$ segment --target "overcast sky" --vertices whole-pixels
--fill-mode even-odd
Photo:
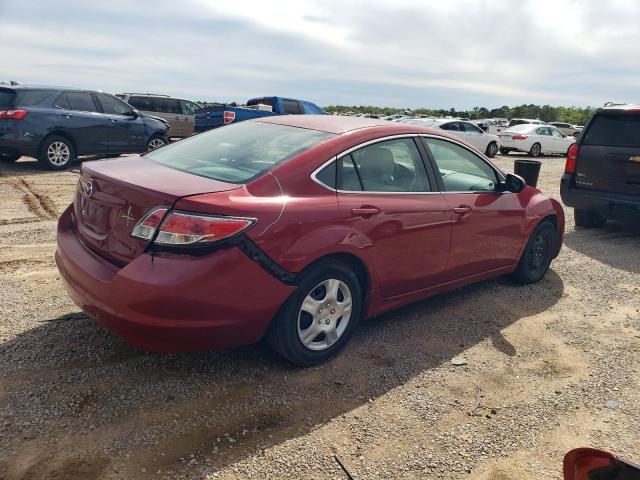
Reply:
[[[241,101],[261,95],[281,95],[312,100],[323,106],[336,103],[404,107],[454,108],[491,107],[528,103],[575,106],[599,105],[608,100],[640,101],[640,0],[418,0],[316,1],[172,0],[166,1],[0,0],[0,80],[16,80],[26,83],[73,86],[117,93],[127,91],[162,93],[198,100]]]

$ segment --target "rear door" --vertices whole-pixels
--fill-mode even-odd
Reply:
[[[612,111],[605,111],[598,112],[588,126],[586,131],[582,136],[576,166],[575,184],[577,188],[635,195],[640,195],[640,112]]]
[[[356,149],[338,159],[337,179],[338,200],[342,216],[349,225],[360,234],[353,241],[365,243],[380,281],[382,296],[391,297],[441,284],[448,257],[451,231],[451,210],[435,187],[435,178],[429,178],[414,137],[402,137],[368,144]]]
[[[102,93],[94,93],[95,97],[100,105],[109,125],[109,139],[108,143],[109,153],[120,153],[141,152],[145,150],[145,128],[142,118],[133,116],[133,112],[130,106],[114,96]]]
[[[482,152],[484,152],[486,148],[486,140],[484,136],[484,132],[478,127],[474,125],[469,122],[460,122],[464,130],[465,135],[465,139],[476,148]]]
[[[167,97],[150,97],[154,110],[153,114],[170,122],[170,126],[169,137],[184,137],[184,132],[183,123],[181,116],[182,115],[179,100]]]
[[[75,142],[79,154],[109,153],[109,127],[107,117],[100,112],[91,92],[81,91],[68,91],[61,94],[53,104],[64,110],[61,119],[61,123],[66,131],[71,134]]]

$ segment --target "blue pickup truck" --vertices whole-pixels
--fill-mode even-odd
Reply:
[[[327,114],[322,109],[313,103],[308,101],[285,98],[284,97],[265,97],[255,98],[248,101],[245,106],[240,107],[221,104],[200,109],[195,114],[195,121],[194,130],[198,133],[233,123],[256,118],[278,115],[293,114]]]

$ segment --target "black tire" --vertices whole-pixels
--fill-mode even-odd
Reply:
[[[590,228],[602,227],[602,226],[606,225],[607,219],[602,213],[596,210],[584,209],[574,209],[574,216],[575,226],[579,227]]]
[[[501,154],[505,155],[509,153],[510,151],[510,149],[502,147],[501,146],[499,150]]]
[[[547,271],[553,258],[554,253],[557,247],[558,237],[557,231],[553,223],[547,221],[543,221],[536,227],[528,241],[517,268],[512,275],[513,279],[520,283],[533,283],[537,282],[543,278]]]
[[[531,148],[528,155],[535,158],[540,156],[542,152],[541,149],[541,145],[538,143],[534,143]]]
[[[49,169],[56,171],[63,170],[76,160],[76,152],[75,147],[71,141],[64,137],[56,135],[49,135],[41,144],[38,158],[39,162]]]
[[[292,363],[301,366],[311,366],[324,363],[334,356],[346,345],[358,323],[362,312],[362,288],[354,271],[343,263],[333,260],[322,260],[301,273],[299,285],[295,292],[290,296],[277,313],[266,333],[266,339],[270,346],[280,355]],[[347,325],[334,343],[319,350],[311,349],[304,345],[299,333],[299,325],[308,320],[305,315],[312,319],[306,328],[316,324],[311,315],[301,310],[303,301],[309,296],[313,296],[322,282],[332,279],[338,280],[348,287],[351,298],[351,310]],[[325,322],[329,323],[329,310],[325,309],[325,318],[318,314],[318,328],[324,328]],[[311,342],[318,338],[322,338],[324,332],[319,332],[317,336],[310,338]],[[335,320],[337,329],[345,317]]]
[[[490,142],[486,149],[485,153],[487,157],[491,158],[495,157],[498,152],[498,147],[496,142]]]
[[[7,163],[13,163],[17,161],[17,160],[21,158],[21,154],[0,154],[0,162]]]
[[[151,136],[147,142],[146,149],[147,151],[151,151],[166,145],[169,143],[169,140],[165,137],[159,134],[156,134]],[[158,143],[159,142],[163,143],[159,146],[153,146],[153,145]]]

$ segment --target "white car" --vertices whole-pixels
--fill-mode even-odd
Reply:
[[[460,138],[470,144],[489,157],[494,157],[500,149],[500,138],[496,135],[488,134],[471,122],[453,119],[438,120],[426,119],[411,119],[405,121],[405,123],[440,129],[444,130]]]
[[[542,154],[561,154],[565,155],[572,144],[576,142],[575,137],[569,137],[553,126],[548,125],[526,124],[522,124],[507,128],[500,133],[501,141],[500,153],[507,154],[512,151],[527,152],[531,157],[536,157]]]

